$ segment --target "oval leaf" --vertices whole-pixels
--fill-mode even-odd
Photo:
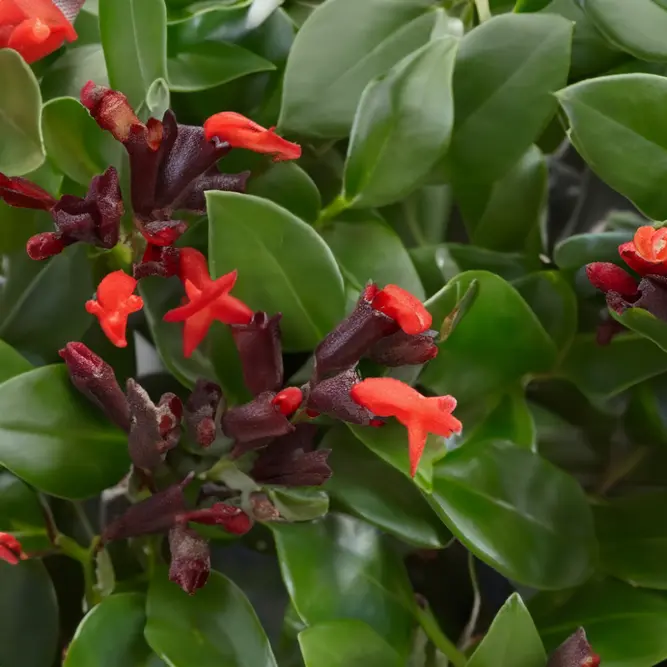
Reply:
[[[0,472],[0,531],[8,532],[12,534],[20,541],[25,552],[29,553],[33,551],[47,550],[52,547],[46,531],[43,511],[35,491],[22,481],[7,470]]]
[[[240,273],[233,294],[254,309],[283,314],[281,325],[285,350],[294,351],[311,349],[337,324],[344,314],[345,302],[343,280],[332,253],[324,242],[313,229],[288,211],[270,201],[249,195],[226,192],[211,192],[206,195],[210,223],[209,260],[212,275],[217,277],[235,269]]]
[[[81,396],[71,384],[65,366],[59,365],[39,368],[18,376],[0,385],[0,463],[33,486],[52,495],[74,499],[92,496],[117,483],[127,471],[129,464],[126,436]]]
[[[575,235],[564,240],[555,247],[554,260],[560,269],[578,269],[592,262],[613,262],[625,266],[619,255],[618,246],[633,239],[634,231],[618,231],[617,232],[591,233]]]
[[[8,344],[0,340],[0,383],[4,382],[16,376],[31,370],[33,367],[28,361]]]
[[[557,589],[580,584],[590,575],[597,552],[592,514],[583,491],[576,480],[537,455],[510,443],[489,441],[468,444],[448,453],[434,468],[432,504],[452,531],[474,554],[509,578],[534,588]]]

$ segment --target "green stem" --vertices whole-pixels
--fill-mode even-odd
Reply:
[[[488,20],[492,17],[489,4],[489,0],[474,0],[480,22],[480,24]]]
[[[85,589],[85,597],[89,609],[100,602],[100,598],[95,586],[94,557],[99,538],[94,538],[91,543],[88,549],[82,547],[73,539],[60,533],[56,538],[55,543],[60,548],[62,553],[79,562],[83,569]]]
[[[417,617],[422,627],[431,641],[448,659],[454,667],[465,667],[467,662],[467,658],[443,632],[429,607],[423,609],[418,606],[417,611]]]
[[[314,228],[319,229],[327,223],[330,220],[334,218],[349,207],[352,204],[342,195],[338,195],[329,205],[322,209],[317,219],[313,225]]]

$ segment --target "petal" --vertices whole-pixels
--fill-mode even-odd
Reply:
[[[176,322],[183,321],[207,308],[216,300],[230,290],[236,279],[236,272],[232,272],[213,282],[202,291],[198,290],[196,286],[188,280],[185,281],[186,291],[191,300],[188,304],[178,307],[167,312],[164,316],[164,321],[169,322]]]
[[[431,327],[432,317],[418,298],[405,290],[395,285],[387,285],[384,289],[380,290],[374,298],[372,304],[373,308],[387,315],[396,321],[405,333],[414,335],[422,333]]]
[[[185,320],[183,332],[183,354],[188,359],[205,338],[208,332],[213,320],[209,309],[205,309]]]
[[[642,276],[649,275],[667,275],[667,262],[653,261],[644,257],[638,253],[633,242],[629,242],[619,246],[619,254],[628,266]]]
[[[352,387],[350,393],[354,401],[368,409],[376,415],[384,417],[409,415],[414,408],[423,397],[418,392],[408,385],[394,378],[367,378]]]
[[[647,259],[652,259],[654,254],[652,242],[655,229],[651,226],[641,226],[636,231],[633,240],[634,245],[636,250],[639,255]]]
[[[303,400],[303,392],[297,387],[287,387],[278,393],[272,400],[272,405],[277,406],[279,410],[283,415],[288,416],[294,413],[300,406]]]
[[[450,413],[456,408],[456,400],[450,396],[443,396],[441,397],[434,397],[424,398],[420,407],[419,418],[424,427],[431,433],[445,437],[449,437],[454,433],[460,433],[462,429],[462,423]]]
[[[181,249],[181,256],[180,275],[183,282],[187,280],[191,281],[198,289],[203,289],[206,285],[212,281],[208,269],[206,257],[196,249],[187,247]]]
[[[106,310],[119,310],[133,293],[137,285],[137,280],[120,269],[105,276],[98,286],[97,291],[97,299],[101,306]]]
[[[408,429],[409,456],[410,468],[410,473],[411,477],[415,476],[419,463],[424,451],[427,437],[427,431],[419,424],[412,424]]]
[[[229,295],[223,295],[214,301],[211,306],[214,318],[222,323],[230,325],[241,324],[248,324],[251,320],[253,316],[253,311],[245,303],[238,299]]]
[[[655,231],[652,238],[652,248],[653,256],[656,260],[663,261],[667,258],[667,227],[663,227]]]

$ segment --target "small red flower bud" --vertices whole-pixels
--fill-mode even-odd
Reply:
[[[298,144],[292,143],[275,134],[275,128],[266,129],[240,114],[233,112],[221,112],[207,119],[204,124],[205,137],[209,141],[214,138],[226,143],[235,148],[245,148],[260,153],[266,153],[274,156],[274,161],[292,160],[297,159],[301,156],[301,148]]]
[[[561,644],[551,656],[546,667],[599,667],[600,663],[600,657],[593,653],[592,648],[588,642],[583,628],[579,628],[577,631]]]
[[[667,227],[656,229],[647,225],[638,228],[632,241],[622,244],[619,248],[619,254],[626,263],[641,276],[650,275],[667,275]]]
[[[278,408],[283,415],[288,416],[294,413],[301,405],[303,398],[303,394],[300,388],[294,387],[288,387],[277,394],[272,400],[272,404]]]
[[[21,177],[8,177],[0,172],[0,199],[4,200],[7,204],[14,207],[43,210],[49,211],[57,202],[46,190],[26,179]],[[2,18],[0,13],[0,29],[2,25]]]
[[[373,297],[372,307],[395,320],[405,333],[413,335],[422,333],[430,327],[432,322],[432,317],[419,299],[405,290],[395,285],[387,285]]]
[[[203,379],[199,379],[185,405],[185,416],[186,422],[197,443],[203,447],[208,447],[214,442],[217,432],[217,428],[215,419],[218,407],[223,399],[222,389],[216,383]]]
[[[127,321],[129,315],[140,310],[143,306],[143,301],[140,297],[133,294],[137,284],[136,279],[119,270],[109,274],[102,280],[97,289],[97,300],[89,300],[86,304],[86,311],[97,317],[104,332],[111,342],[118,347],[127,347],[126,333]]]
[[[24,560],[29,557],[23,551],[20,542],[11,534],[0,532],[0,559],[12,565],[16,565],[20,560]]]
[[[612,263],[604,262],[596,262],[586,265],[586,273],[589,280],[593,286],[605,293],[612,291],[616,292],[626,297],[631,297],[637,294],[637,282],[633,277],[621,268]]]
[[[315,410],[308,408],[304,411],[309,418],[314,419],[320,416],[321,413]]]
[[[205,525],[214,525],[223,527],[226,531],[234,534],[241,535],[247,533],[252,527],[252,521],[245,512],[239,508],[223,503],[216,503],[210,508],[181,513],[177,520],[182,523],[190,522],[199,523]]]
[[[56,255],[62,252],[66,246],[61,237],[60,234],[52,232],[44,232],[33,236],[28,239],[26,247],[27,254],[31,259],[40,261]]]
[[[210,572],[210,551],[207,541],[196,532],[184,525],[179,524],[170,529],[169,536],[169,544],[171,556],[171,562],[169,572],[169,580],[176,583],[187,593],[191,595],[204,586],[208,579]]]

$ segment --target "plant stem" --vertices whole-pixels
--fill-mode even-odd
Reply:
[[[80,546],[74,539],[62,534],[58,534],[55,541],[56,545],[60,548],[62,553],[79,562],[83,569],[85,589],[85,598],[89,609],[99,603],[100,599],[95,586],[94,559],[94,554],[97,547],[98,538],[94,538],[89,549]]]
[[[422,627],[431,641],[448,659],[454,667],[465,667],[467,662],[467,658],[443,632],[429,607],[424,608],[417,606],[417,617]]]
[[[486,21],[492,17],[489,5],[489,0],[474,0],[480,22],[482,23]]]
[[[481,608],[481,598],[475,565],[475,560],[473,555],[470,551],[468,554],[468,569],[474,596],[470,616],[458,643],[459,647],[464,651],[470,645],[471,639],[474,634],[478,621]]]
[[[319,216],[313,225],[314,228],[319,229],[329,221],[348,208],[352,204],[342,195],[338,195],[331,203],[321,210]]]

